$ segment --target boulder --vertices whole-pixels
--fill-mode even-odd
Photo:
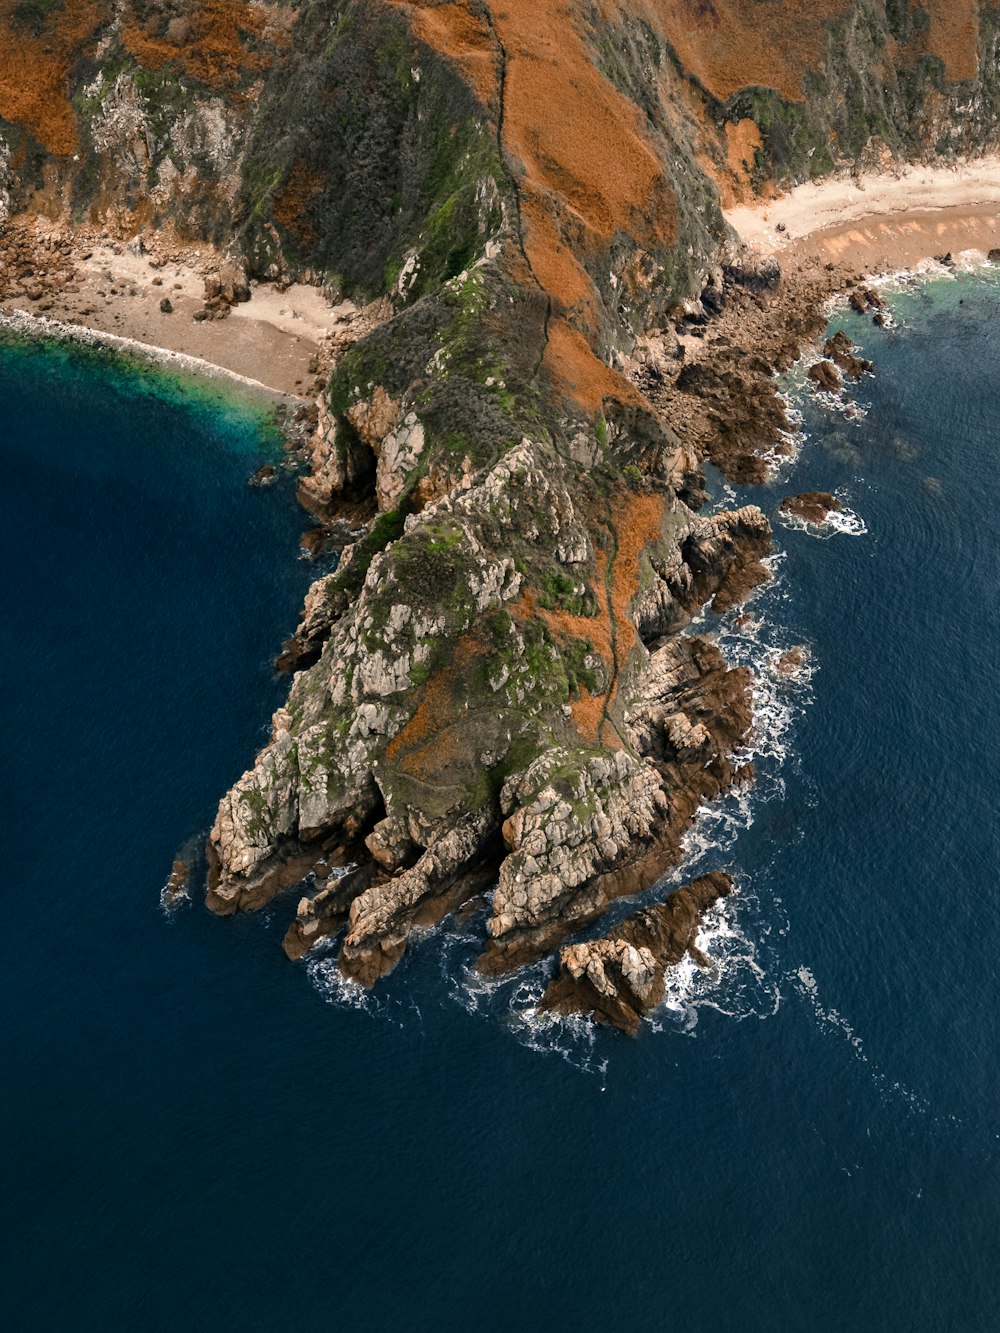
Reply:
[[[793,497],[786,497],[781,503],[780,508],[781,512],[792,514],[815,526],[825,522],[830,512],[838,512],[843,508],[842,502],[830,493],[820,492],[805,492]]]
[[[843,388],[843,380],[839,369],[831,360],[819,360],[809,367],[808,377],[814,384],[818,392],[838,393]]]

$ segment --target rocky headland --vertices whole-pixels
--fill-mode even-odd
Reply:
[[[591,942],[564,944],[619,899],[650,889],[674,863],[699,808],[753,773],[737,758],[753,727],[751,681],[713,643],[713,618],[733,611],[768,577],[769,520],[755,505],[704,516],[704,460],[740,483],[763,481],[790,428],[774,377],[822,334],[832,294],[881,319],[879,298],[855,265],[805,253],[788,263],[740,243],[723,212],[817,177],[984,150],[999,134],[998,25],[964,0],[928,0],[924,8],[866,0],[764,6],[744,0],[708,4],[354,0],[245,4],[240,0],[99,0],[77,7],[0,0],[0,309],[38,313],[200,355],[307,400],[308,464],[298,495],[313,521],[305,547],[341,556],[313,585],[278,663],[292,678],[267,744],[222,800],[208,840],[208,905],[219,915],[258,910],[291,889],[285,952],[298,959],[324,939],[347,977],[369,986],[400,962],[412,930],[481,897],[489,903],[478,967],[497,974],[564,947],[545,1003],[560,1011],[583,1009],[630,1032],[663,994],[664,970],[693,948],[700,914],[731,887],[724,875],[699,880]],[[872,369],[839,333],[824,345],[812,378],[831,393]],[[833,497],[798,497],[814,515]]]

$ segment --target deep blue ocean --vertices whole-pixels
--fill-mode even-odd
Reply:
[[[703,930],[712,971],[678,970],[665,1006],[635,1039],[537,1018],[540,968],[495,987],[476,986],[465,971],[476,950],[458,928],[432,931],[372,998],[337,983],[327,958],[292,967],[279,949],[291,902],[262,915],[218,922],[199,903],[165,912],[159,896],[178,846],[208,830],[220,794],[252,760],[284,689],[269,663],[292,627],[311,572],[295,555],[302,526],[290,483],[248,490],[246,477],[278,448],[260,407],[230,391],[137,371],[107,356],[64,348],[0,347],[4,910],[0,965],[1,1035],[0,1319],[9,1330],[328,1330],[346,1333],[645,1329],[732,1333],[984,1332],[1000,1325],[1000,900],[998,896],[1000,288],[995,276],[971,275],[896,293],[894,330],[839,318],[878,364],[855,394],[866,415],[849,416],[800,393],[803,439],[798,459],[752,496],[776,519],[775,582],[752,603],[753,623],[722,632],[731,655],[758,665],[757,792],[709,811],[691,839],[687,871],[732,866],[741,889]],[[821,538],[777,522],[780,498],[808,488],[839,492],[848,517]],[[801,643],[808,665],[793,679],[773,670],[775,657]]]

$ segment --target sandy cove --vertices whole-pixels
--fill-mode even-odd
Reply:
[[[863,272],[890,272],[909,267],[940,254],[975,250],[985,254],[1000,244],[1000,157],[988,157],[948,166],[908,166],[894,171],[834,177],[793,187],[785,194],[770,201],[730,208],[724,215],[746,244],[764,253],[776,255],[784,267],[811,259],[836,262]]]
[[[206,317],[206,287],[225,270],[225,261],[209,247],[182,246],[154,234],[146,249],[38,220],[11,222],[0,229],[0,315],[37,317],[52,323],[54,332],[78,329],[159,352],[191,359],[286,396],[311,400],[320,389],[339,350],[380,322],[380,307],[359,308],[347,299],[332,304],[320,288],[301,284],[284,287],[250,281],[249,300],[216,304],[213,317]],[[169,313],[160,309],[163,301],[169,302]]]
[[[42,317],[57,331],[80,329],[162,353],[184,357],[287,396],[313,400],[342,349],[386,318],[385,302],[360,309],[347,299],[332,304],[320,288],[297,283],[286,287],[251,281],[249,300],[225,306],[224,317],[206,318],[206,285],[226,267],[224,259],[209,247],[184,245],[158,233],[148,240],[149,251],[84,230],[68,229],[42,219],[15,219],[0,228],[0,315]],[[842,286],[841,274],[898,271],[949,251],[986,253],[1000,245],[1000,156],[948,166],[909,166],[890,172],[834,177],[801,185],[774,199],[730,208],[725,216],[744,242],[759,254],[777,256],[788,277],[832,263],[839,273],[824,285]],[[164,299],[173,307],[168,314],[160,309]]]

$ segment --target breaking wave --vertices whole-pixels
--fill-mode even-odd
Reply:
[[[799,515],[785,511],[779,511],[779,520],[785,528],[799,532],[818,540],[826,540],[837,535],[852,537],[860,537],[868,534],[868,529],[863,519],[859,514],[844,503],[844,495],[838,491],[836,498],[842,502],[842,508],[838,510],[831,510],[821,524],[811,523]]]

